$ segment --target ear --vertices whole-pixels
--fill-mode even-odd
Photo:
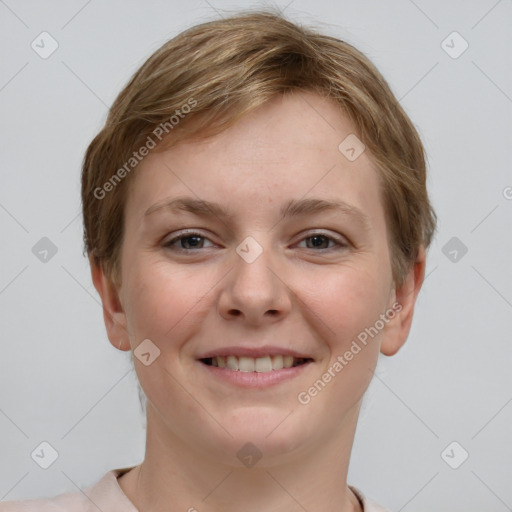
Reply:
[[[103,315],[108,337],[112,345],[119,350],[126,351],[130,350],[130,343],[126,325],[126,316],[120,301],[118,291],[110,279],[107,278],[101,266],[96,263],[93,255],[89,255],[89,260],[91,268],[92,279],[95,287],[101,298],[103,307]]]
[[[418,257],[412,266],[403,284],[400,288],[393,290],[392,299],[388,307],[396,312],[395,317],[387,324],[380,350],[384,355],[391,356],[397,353],[407,339],[411,326],[416,299],[424,280],[425,270],[426,254],[425,250],[422,246],[418,253]],[[395,304],[395,308],[392,308],[392,304]]]

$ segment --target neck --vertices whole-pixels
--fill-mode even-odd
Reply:
[[[192,512],[233,512],[237,511],[258,512],[265,510],[276,512],[359,512],[361,508],[355,495],[347,488],[346,480],[360,402],[352,409],[332,437],[316,444],[282,456],[278,460],[262,459],[251,468],[237,467],[221,462],[211,454],[200,453],[196,448],[185,443],[171,432],[148,402],[146,456],[142,463],[118,479],[120,487],[140,512],[167,512],[177,510]]]

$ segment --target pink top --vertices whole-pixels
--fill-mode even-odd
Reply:
[[[84,488],[83,492],[73,492],[62,494],[52,498],[23,500],[19,501],[6,501],[0,503],[0,512],[96,512],[100,511],[105,512],[139,512],[124,493],[118,483],[117,478],[132,468],[114,469],[105,474],[97,483],[89,487]],[[389,512],[376,503],[365,497],[361,491],[353,486],[348,486],[360,500],[364,512]]]

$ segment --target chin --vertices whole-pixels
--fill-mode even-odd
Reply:
[[[298,417],[293,415],[292,408],[280,408],[265,406],[245,407],[235,412],[229,419],[224,420],[224,424],[231,435],[225,434],[224,439],[229,445],[228,449],[236,453],[249,443],[258,448],[268,461],[270,457],[282,456],[308,444],[308,433],[310,429],[304,420],[300,421]]]

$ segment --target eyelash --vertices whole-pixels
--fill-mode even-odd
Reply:
[[[197,252],[199,249],[188,249],[172,247],[173,244],[179,241],[195,237],[211,241],[200,233],[191,231],[179,235],[164,243],[163,247],[174,251],[184,253]],[[321,237],[333,242],[336,246],[335,247],[325,248],[316,251],[314,248],[305,248],[315,252],[330,251],[338,249],[338,250],[347,248],[348,244],[331,236],[321,233],[312,233],[307,236],[302,238],[301,241],[316,237]]]

